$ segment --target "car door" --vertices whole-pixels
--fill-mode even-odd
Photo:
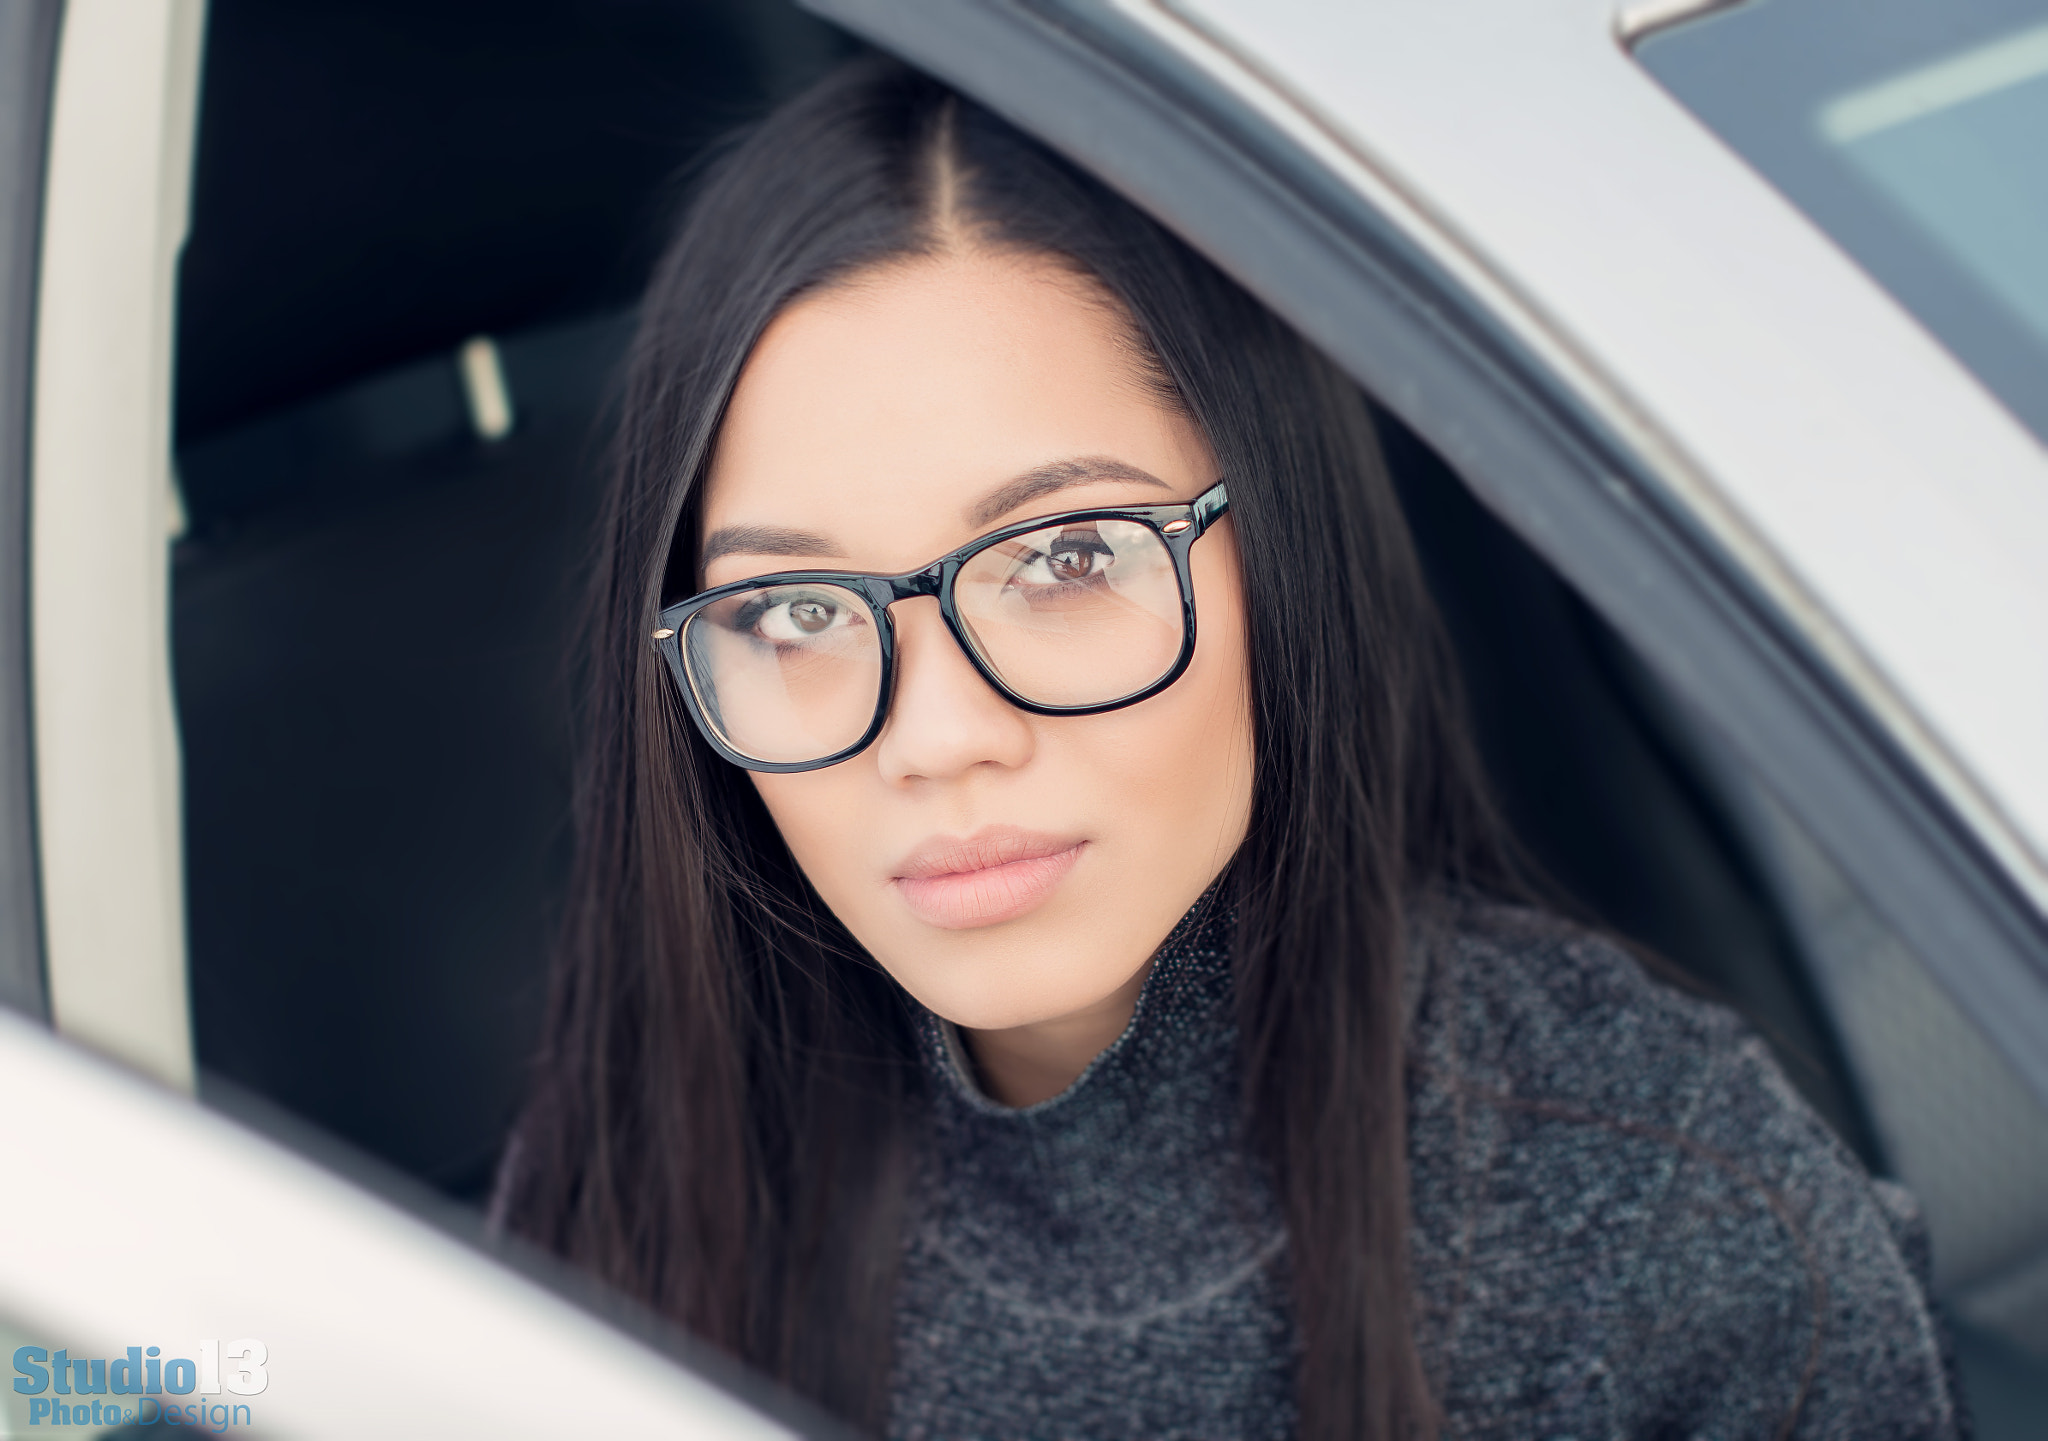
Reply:
[[[0,1263],[0,1339],[10,1360],[11,1389],[0,1396],[6,1435],[33,1435],[50,1426],[95,1426],[94,1434],[148,1434],[150,1426],[198,1426],[218,1434],[316,1436],[398,1435],[779,1437],[838,1434],[835,1428],[682,1340],[586,1291],[582,1308],[487,1254],[472,1231],[468,1243],[151,1083],[62,1044],[22,1018],[0,1014],[0,1093],[10,1097],[8,1137],[21,1163],[3,1209],[9,1239]]]

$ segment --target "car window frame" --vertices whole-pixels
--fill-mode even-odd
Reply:
[[[168,643],[170,546],[182,524],[169,447],[177,261],[187,229],[206,0],[66,0],[59,28],[47,133],[36,296],[28,576],[36,837],[45,983],[50,1020],[60,1030],[188,1092],[196,1084],[186,955],[181,762]]]

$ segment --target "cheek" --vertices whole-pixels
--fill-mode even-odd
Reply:
[[[816,771],[787,774],[751,773],[750,778],[800,868],[829,905],[839,909],[856,884],[868,851],[861,838],[872,830],[873,805],[853,762]]]
[[[1236,553],[1227,530],[1204,538],[1194,552],[1199,644],[1188,669],[1175,684],[1151,700],[1125,710],[1056,725],[1072,726],[1069,754],[1074,770],[1087,772],[1102,792],[1118,797],[1108,812],[1129,836],[1128,863],[1148,876],[1128,875],[1127,880],[1169,882],[1180,890],[1194,872],[1208,868],[1196,888],[1198,892],[1243,841],[1249,822],[1254,769],[1249,664]]]
[[[1187,677],[1190,707],[1201,730],[1189,760],[1190,773],[1199,777],[1212,802],[1235,816],[1233,845],[1242,840],[1249,820],[1254,764],[1251,674],[1240,559],[1232,529],[1227,519],[1195,548],[1191,566],[1197,599],[1198,645]]]

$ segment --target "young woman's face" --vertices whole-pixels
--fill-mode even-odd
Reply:
[[[1044,717],[1014,708],[984,682],[947,631],[934,598],[895,605],[898,668],[893,706],[878,739],[854,758],[813,772],[752,776],[787,845],[824,900],[880,964],[930,1010],[972,1030],[1006,1030],[1082,1015],[1129,996],[1157,944],[1218,874],[1245,837],[1253,772],[1239,555],[1227,519],[1194,543],[1190,558],[1200,626],[1193,661],[1178,682],[1141,703],[1094,716]],[[779,570],[810,568],[906,573],[1007,522],[1091,506],[1188,502],[1219,480],[1216,462],[1193,422],[1152,393],[1117,312],[1089,286],[1045,259],[973,253],[887,266],[798,302],[771,325],[747,364],[723,427],[703,504],[707,587]]]

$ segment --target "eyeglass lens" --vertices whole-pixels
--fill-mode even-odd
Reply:
[[[864,597],[836,585],[808,583],[748,590],[716,601],[691,616],[683,631],[686,671],[702,712],[729,748],[753,759],[773,763],[801,763],[832,754],[858,742],[872,720],[883,677],[882,651],[875,620]]]
[[[1148,688],[1171,670],[1182,649],[1185,611],[1169,547],[1153,529],[1136,521],[1098,519],[1057,524],[987,546],[964,563],[955,578],[953,600],[963,630],[985,666],[1019,697],[1034,704],[1067,707],[1107,705]],[[879,703],[884,669],[877,622],[863,596],[837,585],[805,583],[754,589],[715,602],[692,615],[682,634],[686,670],[700,707],[728,748],[767,763],[804,763],[847,749],[865,734]]]
[[[1181,597],[1171,554],[1157,532],[1137,522],[1103,519],[1052,526],[988,546],[963,565],[954,585],[955,610],[988,667],[1016,694],[1036,704],[1059,706],[1103,705],[1145,688],[1171,668],[1181,649],[1183,623]]]

